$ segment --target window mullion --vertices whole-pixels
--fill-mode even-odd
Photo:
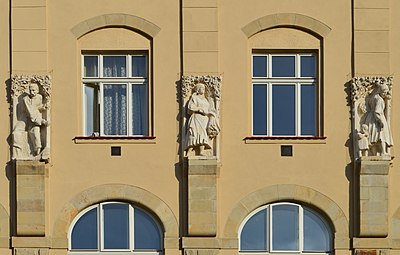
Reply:
[[[100,251],[103,251],[104,249],[104,217],[102,204],[99,204],[98,207],[98,223],[99,235],[98,233],[99,241],[98,239],[100,246]]]
[[[133,135],[131,131],[132,129],[132,107],[133,103],[132,98],[132,88],[133,84],[131,83],[127,83],[127,135],[129,136]]]
[[[296,134],[297,136],[301,136],[301,85],[300,83],[296,83],[296,95],[295,99],[296,111],[296,121],[295,119],[296,127]]]
[[[135,210],[130,204],[129,209],[130,213],[129,224],[129,231],[130,245],[130,249],[131,251],[135,250],[135,244],[134,239],[135,241],[134,230],[134,220],[135,222],[134,214],[134,210]]]
[[[273,126],[272,123],[272,103],[272,83],[267,83],[267,94],[268,98],[267,103],[267,134],[268,136],[272,136],[273,132],[272,127]]]
[[[303,252],[304,248],[304,216],[303,207],[301,206],[299,206],[299,251],[302,252]]]
[[[101,137],[102,136],[104,136],[104,125],[104,100],[103,93],[104,85],[101,81],[99,84],[100,90],[100,96],[99,100],[100,104],[100,117],[99,115],[100,122],[100,126],[99,128]]]

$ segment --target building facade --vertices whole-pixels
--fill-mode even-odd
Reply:
[[[0,93],[1,118],[0,127],[0,155],[4,168],[0,181],[0,254],[28,255],[149,254],[223,255],[238,254],[345,254],[371,255],[400,253],[400,192],[396,184],[400,177],[399,157],[396,147],[400,134],[397,128],[400,93],[396,86],[400,72],[400,24],[396,18],[400,10],[400,2],[395,0],[248,0],[151,0],[76,1],[64,0],[0,0],[0,78],[4,86]]]

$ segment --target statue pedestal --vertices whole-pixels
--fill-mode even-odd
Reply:
[[[185,159],[185,169],[187,173],[187,199],[188,203],[187,207],[188,217],[188,236],[207,236],[209,237],[216,236],[217,228],[217,177],[219,170],[219,166],[216,157],[193,156]]]
[[[16,160],[15,165],[16,191],[16,232],[17,236],[45,236],[45,178],[46,174],[44,162],[34,161],[22,161]]]
[[[359,199],[360,225],[359,236],[362,237],[386,237],[388,234],[388,174],[391,161],[390,157],[373,156],[371,157],[362,157],[357,164],[360,176],[359,183]]]

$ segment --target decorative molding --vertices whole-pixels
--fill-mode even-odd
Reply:
[[[120,13],[115,13],[111,14],[107,14],[96,16],[81,22],[73,27],[71,31],[77,39],[88,33],[95,30],[110,27],[123,27],[134,30],[139,31],[153,38],[156,36],[161,29],[158,26],[147,20],[133,15],[124,14]]]
[[[323,38],[327,36],[331,30],[331,28],[322,22],[318,20],[308,16],[296,13],[279,13],[277,14],[273,14],[261,17],[249,23],[242,28],[243,33],[249,38],[257,33],[261,31],[278,27],[292,27],[297,28],[308,31]]]

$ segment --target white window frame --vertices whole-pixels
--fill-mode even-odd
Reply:
[[[266,136],[275,137],[313,137],[318,136],[319,132],[318,104],[319,97],[318,76],[318,58],[316,53],[299,53],[295,54],[283,53],[253,53],[252,56],[251,66],[252,72],[252,85],[251,100],[252,104],[251,108],[252,114],[251,128],[252,136],[257,137],[262,137]],[[272,114],[273,110],[272,93],[272,89],[273,85],[280,85],[278,84],[287,85],[295,85],[295,100],[294,104],[295,108],[295,135],[273,135],[273,118]],[[301,85],[315,85],[315,106],[316,112],[315,121],[316,135],[301,135]],[[253,102],[254,98],[254,85],[267,85],[267,134],[254,134],[254,106]],[[295,57],[295,77],[272,77],[272,56],[286,56]],[[315,71],[316,77],[301,77],[301,56],[314,56],[316,61],[316,69]],[[267,77],[253,77],[253,58],[258,56],[267,57]]]
[[[243,221],[239,227],[238,235],[239,245],[239,254],[248,255],[256,255],[264,254],[262,255],[274,254],[289,254],[312,255],[329,255],[333,253],[333,249],[332,245],[333,243],[332,232],[329,233],[330,237],[330,252],[322,252],[304,251],[304,209],[302,205],[286,202],[280,202],[262,206],[258,208],[248,215]],[[299,227],[298,225],[299,237],[298,241],[299,243],[299,250],[290,250],[286,251],[282,250],[273,250],[272,238],[273,234],[272,232],[273,230],[272,207],[276,206],[278,205],[289,205],[298,207],[299,213],[298,212]],[[266,242],[267,244],[268,250],[264,251],[260,250],[251,251],[245,250],[241,251],[241,234],[244,227],[249,219],[262,210],[267,210],[266,226],[268,233]],[[315,213],[321,220],[327,224],[325,219],[324,219],[317,213]]]
[[[82,95],[85,95],[85,87],[88,86],[93,87],[98,89],[98,96],[97,101],[99,105],[99,134],[100,136],[113,137],[123,136],[126,137],[136,137],[151,136],[151,118],[150,114],[151,112],[150,108],[151,104],[150,96],[149,75],[150,71],[149,58],[149,54],[139,53],[119,54],[121,53],[111,54],[110,53],[104,54],[82,53],[81,56],[82,90]],[[127,85],[127,110],[126,108],[127,116],[127,135],[104,135],[104,104],[103,99],[104,84],[111,85]],[[132,118],[131,114],[132,108],[132,99],[131,94],[133,85],[146,86],[147,92],[147,134],[137,135],[132,134]],[[126,60],[126,77],[104,77],[103,70],[103,58],[110,56],[125,56]],[[146,77],[136,77],[132,76],[132,56],[144,56],[146,60],[145,64],[147,69]],[[84,58],[87,56],[98,56],[98,75],[95,77],[88,77],[84,76]],[[87,103],[84,96],[82,96],[82,104],[83,108],[82,121],[82,134],[85,136],[89,136],[92,134],[86,134],[87,125],[86,121]]]
[[[122,255],[127,255],[131,254],[138,255],[163,255],[163,242],[161,242],[161,250],[135,250],[134,243],[135,238],[134,229],[134,221],[135,223],[134,212],[135,208],[131,204],[120,202],[111,201],[101,203],[88,207],[78,214],[72,222],[68,231],[68,254],[73,255],[100,255],[104,254],[111,255],[115,254]],[[129,249],[104,249],[104,223],[103,206],[108,204],[120,204],[129,205]],[[98,238],[98,244],[99,250],[72,250],[72,231],[75,225],[82,216],[94,208],[97,208],[97,216]],[[163,235],[160,227],[157,223],[157,227],[162,241]],[[146,212],[156,222],[153,216]]]

